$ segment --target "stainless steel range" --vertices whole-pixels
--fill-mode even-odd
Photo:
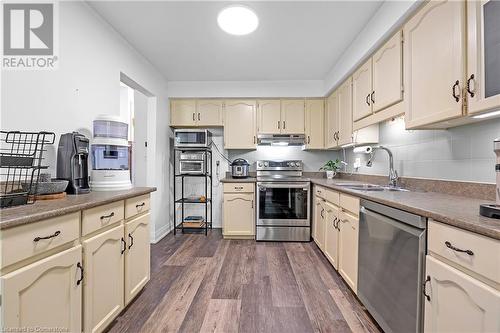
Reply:
[[[310,217],[310,179],[303,177],[303,165],[301,160],[292,160],[272,161],[266,160],[257,162],[257,206],[256,239],[259,241],[310,241],[311,228]]]

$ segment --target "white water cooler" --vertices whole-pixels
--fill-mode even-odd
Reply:
[[[130,158],[128,138],[128,124],[119,117],[106,115],[104,116],[98,116],[93,123],[93,139],[91,147],[92,168],[90,184],[92,191],[103,191],[124,190],[132,188],[130,169],[131,160]]]

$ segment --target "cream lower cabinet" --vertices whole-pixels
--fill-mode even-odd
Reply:
[[[359,224],[359,218],[347,212],[341,211],[339,217],[340,222],[338,223],[339,229],[339,267],[338,269],[340,274],[356,294],[357,292],[358,259],[358,246]]]
[[[228,100],[225,102],[224,115],[224,149],[255,149],[257,141],[256,134],[256,101],[250,100]]]
[[[253,239],[255,236],[255,228],[256,224],[255,215],[255,192],[253,183],[224,183],[223,206],[223,238],[246,239]]]
[[[127,241],[127,249],[125,252],[125,306],[134,298],[150,279],[150,256],[149,223],[150,215],[148,212],[125,223],[125,233]]]
[[[126,243],[124,237],[124,225],[119,225],[98,235],[83,241],[83,248],[85,268],[84,289],[84,295],[83,299],[84,307],[84,332],[100,332],[104,330],[121,311],[124,307],[124,254],[126,250]]]
[[[425,291],[426,295],[425,306],[425,321],[424,328],[425,332],[498,332],[500,327],[500,292],[451,266],[427,254],[426,261],[426,276]]]
[[[0,279],[2,286],[2,310],[3,318],[2,329],[6,331],[10,329],[14,332],[18,328],[30,329],[41,328],[54,328],[69,332],[81,332],[82,302],[81,264],[82,264],[81,246],[77,246],[36,262],[5,275]]]
[[[306,99],[305,114],[305,149],[324,149],[325,147],[324,128],[325,130],[325,113],[324,111],[325,103],[324,99]]]
[[[316,195],[315,202],[315,208],[313,228],[314,230],[313,235],[314,233],[314,241],[322,251],[324,250],[325,238],[325,223],[326,213],[325,206],[326,200],[317,196]]]
[[[327,202],[326,205],[325,232],[325,240],[324,253],[327,258],[336,270],[338,268],[339,239],[339,233],[338,218],[340,211],[339,207],[331,203]]]

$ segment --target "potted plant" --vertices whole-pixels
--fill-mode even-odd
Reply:
[[[334,160],[336,161],[331,160],[327,161],[324,166],[319,169],[320,171],[322,170],[326,171],[327,180],[328,179],[333,179],[335,176],[337,172],[337,171],[340,167],[340,160],[338,159]]]

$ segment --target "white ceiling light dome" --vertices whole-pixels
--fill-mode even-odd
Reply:
[[[225,8],[219,12],[217,19],[218,24],[221,29],[226,32],[233,35],[246,35],[251,33],[256,30],[259,24],[259,20],[256,14],[253,10],[246,6],[240,5],[232,5]]]

